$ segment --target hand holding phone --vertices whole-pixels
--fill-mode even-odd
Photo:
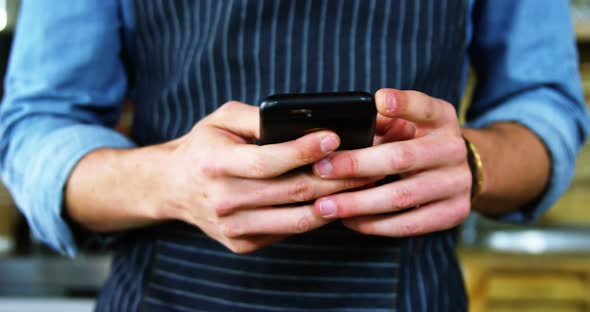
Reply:
[[[339,150],[348,150],[368,147],[372,145],[375,129],[377,111],[373,97],[368,92],[348,92],[344,93],[313,93],[272,95],[260,104],[260,143],[264,145],[294,140],[310,132],[321,130],[331,130],[339,135],[341,142]]]

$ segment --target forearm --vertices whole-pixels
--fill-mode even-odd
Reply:
[[[160,212],[161,194],[166,191],[165,179],[165,158],[174,143],[170,143],[147,147],[130,149],[99,149],[91,152],[81,159],[72,172],[65,187],[64,212],[68,218],[89,230],[97,232],[105,232],[118,231],[144,226],[155,223],[163,219]]]
[[[487,215],[499,215],[518,210],[537,198],[544,191],[550,175],[550,157],[542,141],[528,129],[515,123],[497,123],[482,129],[463,129],[463,135],[475,145],[482,160],[484,172],[484,179],[481,193],[473,204],[473,209]]]

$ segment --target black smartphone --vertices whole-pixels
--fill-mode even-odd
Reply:
[[[344,92],[342,93],[319,93],[279,94],[270,96],[263,101],[260,106],[260,144],[271,144],[294,140],[310,132],[325,129],[333,131],[339,135],[341,142],[339,150],[350,150],[372,146],[376,121],[376,108],[374,100],[371,94],[364,92]]]

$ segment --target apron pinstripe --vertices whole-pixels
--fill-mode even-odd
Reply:
[[[136,55],[134,59],[136,116],[133,137],[141,145],[163,142],[187,133],[198,120],[230,99],[255,104],[268,95],[278,93],[364,90],[373,92],[382,87],[418,90],[458,104],[465,45],[466,2],[459,0],[398,0],[292,1],[136,0]],[[102,291],[97,308],[101,311],[414,311],[465,311],[466,300],[461,275],[454,252],[455,230],[408,239],[394,239],[360,235],[335,223],[310,233],[296,236],[252,254],[236,256],[195,228],[181,223],[170,223],[128,235],[117,248],[112,275]]]

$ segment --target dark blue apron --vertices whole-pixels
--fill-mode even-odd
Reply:
[[[133,60],[135,117],[143,126],[133,128],[133,139],[140,145],[155,144],[176,138],[188,132],[196,122],[228,100],[257,104],[268,95],[278,93],[340,91],[375,91],[383,87],[418,90],[453,103],[459,103],[464,60],[467,10],[465,0],[340,1],[246,1],[136,0],[136,54]],[[117,247],[111,275],[99,298],[97,310],[104,311],[455,311],[466,310],[466,298],[454,250],[456,231],[452,230],[408,239],[396,239],[362,235],[345,228],[337,222],[312,232],[291,237],[282,242],[251,254],[236,255],[203,234],[198,228],[178,222],[166,224],[129,234]]]

